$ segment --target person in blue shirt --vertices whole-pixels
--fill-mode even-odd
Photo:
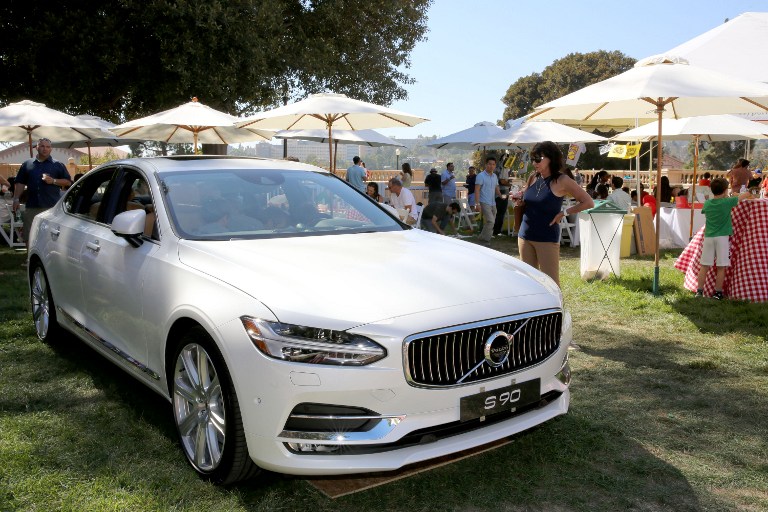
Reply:
[[[26,187],[27,197],[23,214],[23,237],[27,247],[33,218],[40,213],[54,206],[60,197],[62,188],[67,188],[72,184],[70,176],[64,164],[55,160],[51,156],[52,148],[50,138],[40,138],[37,145],[37,157],[23,162],[17,174],[14,185],[14,191],[13,208],[14,212],[19,209],[21,196]]]
[[[441,184],[442,188],[443,202],[447,204],[451,203],[456,198],[456,181],[454,173],[454,164],[449,162],[446,166],[446,168],[441,175]]]
[[[366,171],[360,164],[361,160],[359,156],[354,156],[353,161],[353,165],[347,168],[346,179],[349,183],[360,191],[364,193],[365,189]]]
[[[482,213],[483,225],[479,238],[482,245],[490,246],[493,228],[497,212],[496,203],[496,198],[500,196],[499,183],[498,178],[494,171],[497,163],[494,157],[486,158],[485,171],[478,174],[475,181],[475,198],[476,202],[475,209]]]

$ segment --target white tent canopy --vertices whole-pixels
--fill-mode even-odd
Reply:
[[[678,55],[688,60],[692,65],[732,75],[744,80],[768,82],[768,32],[768,12],[746,12],[666,52],[671,55]]]

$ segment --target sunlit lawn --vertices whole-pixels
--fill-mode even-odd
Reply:
[[[56,349],[36,341],[28,309],[21,253],[5,249],[0,251],[0,510],[299,510],[328,511],[389,510],[555,511],[634,510],[768,510],[768,316],[765,305],[695,298],[682,288],[682,275],[671,267],[678,250],[662,254],[660,296],[650,294],[653,259],[633,257],[621,261],[621,278],[589,283],[579,279],[579,249],[562,248],[562,281],[566,302],[574,317],[576,349],[571,352],[574,375],[571,413],[520,436],[501,448],[405,479],[334,500],[328,499],[301,478],[267,474],[259,480],[224,489],[200,481],[188,467],[177,445],[169,405],[76,340],[66,337]],[[496,249],[516,254],[515,242],[503,236],[492,242]],[[472,262],[456,262],[456,272],[466,272]]]

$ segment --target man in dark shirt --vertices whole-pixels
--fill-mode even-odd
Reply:
[[[441,178],[436,169],[432,168],[424,181],[425,184],[428,188],[428,201],[430,204],[434,202],[442,202],[442,189]]]
[[[448,205],[441,202],[431,202],[424,208],[421,219],[421,227],[427,231],[439,233],[445,235],[444,229],[452,216],[460,212],[460,206],[457,202],[453,202]]]
[[[61,189],[71,186],[71,178],[63,163],[54,160],[50,155],[52,150],[50,139],[42,138],[38,140],[37,151],[37,157],[26,161],[22,164],[17,174],[14,187],[13,211],[17,211],[20,206],[20,198],[26,186],[27,198],[23,215],[23,235],[25,243],[28,249],[29,236],[33,218],[40,213],[54,206],[61,196]]]
[[[470,166],[468,169],[468,173],[466,177],[464,187],[468,189],[468,207],[474,207],[475,201],[474,192],[475,192],[476,170],[474,166]]]

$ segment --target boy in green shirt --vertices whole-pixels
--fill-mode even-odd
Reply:
[[[717,263],[715,291],[712,297],[718,300],[724,299],[722,291],[726,267],[730,266],[729,253],[729,237],[733,232],[731,217],[731,211],[739,201],[750,197],[750,193],[744,193],[737,197],[727,197],[729,184],[724,178],[717,178],[711,181],[710,186],[713,198],[705,201],[702,212],[706,217],[705,228],[702,252],[700,260],[701,268],[698,275],[697,297],[702,297],[707,272],[716,259]]]

